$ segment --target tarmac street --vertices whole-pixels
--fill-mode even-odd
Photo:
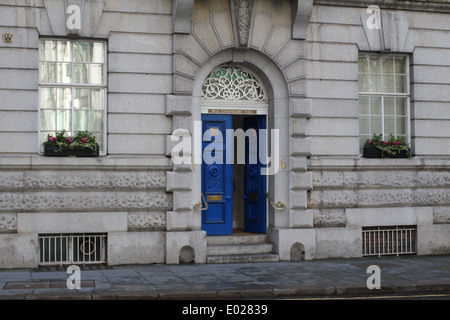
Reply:
[[[412,256],[372,258],[321,260],[292,262],[243,263],[235,264],[130,265],[118,266],[81,266],[77,286],[73,283],[74,276],[73,272],[66,273],[66,267],[51,267],[28,270],[0,270],[0,300],[115,300],[119,299],[134,300],[175,300],[187,299],[191,300],[222,299],[271,299],[312,297],[321,298],[344,298],[348,296],[373,296],[391,294],[405,295],[431,293],[450,294],[450,256]],[[379,272],[373,272],[369,266],[378,266]]]

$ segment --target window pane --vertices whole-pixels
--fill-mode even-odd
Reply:
[[[385,139],[388,139],[390,134],[394,135],[395,137],[395,118],[391,117],[387,117],[385,118],[384,129]]]
[[[407,134],[406,133],[406,121],[404,117],[400,117],[396,119],[396,136],[403,135]]]
[[[370,113],[369,102],[369,98],[366,96],[360,96],[359,99],[360,110],[359,113],[365,115],[369,115]]]
[[[100,89],[91,89],[91,109],[100,110],[104,110],[104,90]]]
[[[88,62],[89,42],[81,41],[76,41],[78,42],[73,42],[73,61],[78,62]]]
[[[105,54],[104,47],[104,43],[100,42],[99,43],[93,42],[94,43],[90,43],[90,48],[91,52],[90,57],[91,55],[91,62],[100,63],[104,63],[104,52]]]
[[[58,131],[65,130],[69,132],[72,130],[71,127],[71,110],[57,110],[57,129]]]
[[[395,78],[395,85],[396,91],[394,92],[401,93],[406,93],[406,76],[402,75],[396,75]]]
[[[56,83],[56,63],[52,63],[44,62],[42,63],[41,64],[41,82],[46,83]]]
[[[395,60],[395,73],[398,74],[406,74],[406,58],[404,57],[396,57]]]
[[[103,112],[93,111],[90,112],[90,117],[89,130],[96,131],[103,131]]]
[[[367,73],[368,71],[368,57],[366,56],[361,56],[363,57],[359,57],[359,63],[358,68],[360,73]]]
[[[57,44],[57,57],[58,61],[62,61],[69,62],[71,61],[71,49],[70,42],[68,41],[58,41]]]
[[[88,65],[86,64],[73,64],[73,81],[74,83],[78,83],[87,84],[88,82]]]
[[[43,40],[41,43],[41,61],[56,61],[56,41],[50,40]]]
[[[58,63],[57,66],[57,83],[70,83],[71,81],[71,73],[72,75],[71,64],[69,63]]]
[[[381,73],[380,64],[380,59],[381,58],[372,56],[370,57],[369,58],[369,72],[372,73]]]
[[[91,64],[90,67],[90,83],[93,84],[102,84],[103,82],[103,66],[100,64]]]
[[[369,92],[381,92],[381,80],[380,75],[370,75],[369,78]]]
[[[371,120],[371,134],[380,134],[382,130],[381,129],[381,119],[378,117],[372,117]]]
[[[41,88],[40,91],[41,104],[41,108],[56,108],[56,88]]]
[[[88,112],[86,111],[78,110],[74,112],[74,131],[83,131],[88,130]]]
[[[407,115],[406,111],[407,103],[407,99],[405,98],[396,98],[396,115],[406,116]]]
[[[73,103],[74,105],[74,109],[88,109],[89,107],[89,89],[74,89],[74,99]]]
[[[394,115],[395,113],[395,100],[394,98],[386,97],[384,99],[384,114],[387,115]]]
[[[369,92],[369,75],[367,74],[359,74],[358,84],[359,86],[359,91],[362,92]]]
[[[44,130],[55,130],[56,128],[56,111],[52,110],[41,110],[41,129]]]
[[[394,91],[394,76],[392,75],[383,75],[383,92],[393,93]]]
[[[381,115],[381,98],[379,97],[370,97],[370,114],[373,115]]]
[[[382,60],[382,67],[383,73],[388,73],[393,74],[394,72],[394,62],[392,57],[384,57]]]
[[[71,109],[72,105],[72,98],[71,89],[69,88],[58,88],[57,91],[57,108]]]

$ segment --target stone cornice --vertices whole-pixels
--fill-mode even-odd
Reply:
[[[314,5],[328,5],[339,6],[362,7],[366,8],[372,5],[376,5],[383,9],[401,10],[422,11],[437,12],[450,13],[450,1],[446,0],[436,0],[432,1],[420,0],[412,0],[408,1],[404,0],[400,1],[401,0],[314,0]]]

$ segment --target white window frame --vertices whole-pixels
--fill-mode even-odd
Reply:
[[[359,102],[359,97],[363,96],[372,97],[380,97],[381,103],[381,110],[380,114],[381,120],[382,135],[383,139],[386,139],[384,129],[385,114],[384,111],[384,101],[383,97],[401,97],[406,98],[406,113],[405,142],[410,144],[411,140],[411,126],[410,103],[410,58],[408,54],[386,53],[360,52],[358,56],[358,63],[360,57],[365,56],[376,56],[381,58],[386,56],[393,57],[400,57],[405,58],[406,89],[406,93],[396,93],[374,92],[362,92],[358,90],[359,94],[358,99]],[[381,88],[383,88],[383,77],[381,77]],[[358,68],[358,79],[360,73]],[[359,120],[358,125],[359,127]]]
[[[77,88],[104,89],[103,102],[104,102],[103,119],[103,132],[102,136],[103,148],[99,153],[99,155],[103,156],[107,154],[107,134],[108,130],[107,125],[107,115],[108,103],[107,99],[108,95],[108,77],[107,79],[108,71],[108,44],[106,40],[100,39],[74,39],[54,37],[43,37],[39,39],[38,54],[39,58],[38,75],[38,102],[38,138],[39,152],[43,153],[41,137],[41,88],[70,88],[72,92],[72,97],[73,97],[73,90]],[[104,49],[103,76],[104,82],[102,85],[92,84],[64,83],[41,83],[41,62],[42,64],[41,55],[42,41],[62,41],[60,40],[74,42],[87,42],[104,43]],[[71,105],[71,121],[73,127],[74,115],[73,98],[72,98]],[[73,58],[71,62],[73,68]],[[73,56],[73,49],[72,54]]]

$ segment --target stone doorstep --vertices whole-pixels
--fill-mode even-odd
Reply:
[[[38,289],[55,288],[62,289],[67,288],[67,281],[29,281],[27,282],[7,282],[3,289],[5,290],[12,289]],[[81,280],[80,282],[81,288],[95,287],[94,280]]]
[[[279,256],[275,253],[273,244],[269,243],[267,234],[258,234],[243,232],[242,230],[234,229],[233,231],[233,235],[221,236],[207,236],[207,264],[216,263],[237,263],[260,262],[272,262],[279,261]]]
[[[274,251],[273,245],[268,243],[260,243],[256,244],[234,245],[225,245],[211,246],[207,246],[207,255],[210,256],[228,255],[251,254],[256,254],[273,253]]]

